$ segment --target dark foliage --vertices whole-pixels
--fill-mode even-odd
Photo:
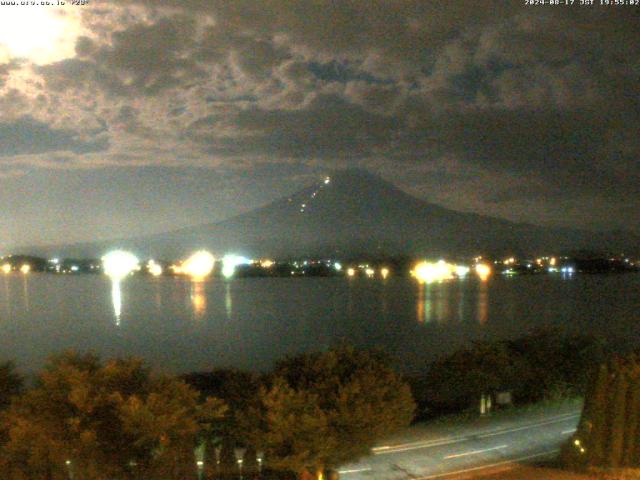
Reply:
[[[563,457],[566,464],[575,467],[604,467],[608,468],[631,467],[640,467],[640,397],[640,355],[636,353],[623,357],[615,357],[600,366],[597,374],[593,378],[588,390],[582,415],[577,432],[563,449]]]
[[[551,398],[583,394],[591,374],[605,357],[605,348],[602,342],[592,337],[579,335],[567,336],[549,330],[535,332],[515,340],[480,342],[442,358],[432,364],[426,375],[412,381],[414,395],[418,402],[421,416],[463,411],[477,406],[481,395],[485,394],[492,395],[502,391],[510,391],[515,403],[527,403]]]
[[[0,471],[4,480],[65,480],[69,478],[80,478],[84,480],[129,480],[144,478],[150,480],[172,478],[194,479],[195,473],[194,450],[199,443],[199,434],[206,432],[224,414],[223,402],[211,398],[198,403],[198,393],[176,378],[152,375],[139,359],[122,359],[103,363],[93,354],[80,355],[70,352],[50,358],[48,365],[39,373],[35,386],[16,396],[2,418],[2,444],[0,448]]]
[[[252,439],[254,444],[265,450],[271,465],[297,472],[321,472],[368,453],[377,439],[409,424],[413,417],[415,406],[409,387],[390,367],[389,359],[381,353],[344,347],[320,353],[304,354],[289,358],[277,364],[268,382],[259,392],[260,404],[255,413]]]
[[[3,411],[10,405],[12,398],[22,392],[24,380],[15,370],[15,364],[11,361],[0,364],[0,411]]]

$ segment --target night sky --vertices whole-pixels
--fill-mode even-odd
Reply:
[[[0,252],[18,245],[52,244],[139,235],[220,220],[248,210],[308,185],[336,167],[364,167],[417,196],[450,208],[547,225],[570,225],[589,228],[640,230],[640,6],[557,7],[524,5],[524,1],[314,1],[232,0],[119,1],[93,0],[88,6],[0,8]]]

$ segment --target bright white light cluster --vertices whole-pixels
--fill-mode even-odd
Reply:
[[[231,254],[225,256],[222,260],[223,265],[222,269],[222,273],[225,278],[229,278],[233,276],[237,267],[241,265],[247,265],[251,263],[251,260],[245,257]]]
[[[416,265],[412,273],[420,283],[432,283],[432,282],[445,280],[453,278],[453,271],[455,266],[447,263],[443,260],[434,263],[425,261]]]
[[[162,266],[153,260],[149,260],[147,264],[147,271],[153,276],[159,276],[163,274],[163,270]]]
[[[463,277],[467,275],[469,273],[470,269],[469,267],[461,265],[457,265],[455,269],[455,272],[458,277]]]
[[[414,277],[421,283],[431,283],[456,278],[464,278],[470,271],[470,267],[448,263],[443,260],[436,262],[430,262],[424,261],[417,264],[411,272]]]
[[[116,250],[105,255],[102,259],[104,273],[116,281],[124,278],[139,268],[139,260],[135,255],[129,252],[120,250]]]

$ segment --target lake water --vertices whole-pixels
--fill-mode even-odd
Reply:
[[[416,371],[440,355],[474,339],[516,337],[537,326],[556,326],[573,331],[599,333],[624,349],[640,341],[640,274],[604,275],[494,277],[483,283],[474,277],[424,286],[408,278],[390,278],[386,280],[333,278],[303,278],[216,279],[196,284],[186,279],[133,277],[123,281],[118,292],[106,277],[90,275],[69,276],[40,274],[22,275],[17,274],[0,276],[0,358],[15,360],[20,368],[28,372],[41,366],[49,354],[70,348],[82,351],[92,350],[104,356],[138,355],[154,367],[174,373],[228,366],[264,371],[285,354],[321,349],[344,342],[358,346],[380,346],[392,355],[404,371]]]

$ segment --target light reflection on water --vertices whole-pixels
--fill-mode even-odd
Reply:
[[[416,303],[417,322],[423,324],[429,324],[433,322],[440,323],[452,322],[454,319],[452,312],[455,308],[459,316],[458,320],[462,321],[462,313],[464,310],[464,296],[458,292],[464,291],[464,287],[459,284],[465,280],[454,280],[456,279],[430,283],[417,284],[418,293]]]
[[[437,296],[433,302],[435,306],[436,317],[436,321],[439,323],[445,322],[449,320],[449,293],[452,288],[442,288],[437,292]]]
[[[121,326],[122,301],[122,297],[120,281],[116,279],[112,279],[112,290],[111,290],[113,309],[115,318],[115,322],[116,326]]]
[[[3,274],[0,298],[0,352],[24,365],[39,365],[49,353],[69,348],[94,350],[105,355],[135,354],[146,358],[154,365],[176,371],[213,367],[219,365],[263,369],[285,354],[322,348],[342,342],[363,346],[378,346],[388,351],[411,369],[459,345],[479,338],[517,336],[537,325],[559,325],[585,332],[605,332],[608,337],[640,341],[640,298],[637,294],[640,283],[640,275],[555,277],[549,276],[509,278],[494,277],[485,283],[472,278],[420,285],[411,279],[392,277],[384,281],[364,278],[254,279],[210,280],[192,283],[189,279],[131,277],[120,284],[98,275],[67,276]]]
[[[389,289],[387,286],[387,280],[386,278],[382,280],[381,299],[381,313],[384,319],[388,318],[389,312]]]
[[[469,285],[465,284],[466,279],[458,280],[454,279],[438,282],[417,284],[416,311],[416,321],[421,324],[429,324],[433,322],[441,324],[466,321],[468,313],[466,302],[467,294],[475,295],[475,302],[473,318],[480,325],[486,324],[489,318],[489,289],[487,281],[474,282]],[[477,291],[466,292],[475,288]]]
[[[457,312],[458,314],[457,316],[458,322],[462,322],[464,318],[464,314],[465,310],[464,308],[465,302],[465,289],[463,288],[459,288],[458,291],[458,297],[457,302],[458,308]]]
[[[488,286],[487,281],[480,281],[479,284],[479,291],[477,297],[477,306],[476,310],[477,314],[477,319],[480,324],[483,325],[487,323],[489,316],[489,299]]]
[[[200,280],[192,280],[191,285],[191,292],[190,294],[194,318],[199,319],[203,318],[206,312],[207,308],[207,299],[205,293],[205,285],[204,281]]]
[[[430,290],[430,284],[426,283],[426,284],[417,284],[418,292],[418,296],[416,304],[417,319],[418,323],[429,323],[430,312],[431,306],[430,301],[427,301],[427,294],[426,290]]]
[[[160,287],[160,283],[156,280],[154,283],[155,289],[155,305],[157,310],[159,311],[161,310],[163,305],[162,302],[162,296]]]
[[[226,316],[228,320],[230,320],[233,312],[233,300],[231,292],[231,285],[228,281],[225,284],[225,306]]]
[[[4,286],[4,299],[3,304],[5,312],[4,315],[7,320],[10,316],[10,300],[11,294],[10,296],[9,281],[4,274],[3,282]]]
[[[30,309],[29,293],[28,282],[28,275],[21,275],[22,276],[23,290],[23,294],[25,310],[28,312]]]

